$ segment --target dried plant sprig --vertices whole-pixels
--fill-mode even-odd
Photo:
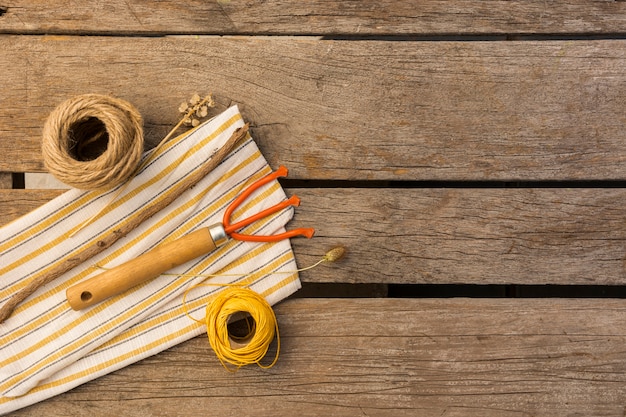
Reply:
[[[299,269],[298,272],[302,272],[316,267],[321,264],[326,262],[333,263],[338,261],[342,259],[345,255],[347,251],[344,246],[337,246],[328,251],[322,258],[311,266]]]
[[[343,246],[337,246],[326,253],[324,257],[324,261],[329,262],[336,262],[343,258],[347,252],[345,247]]]
[[[200,97],[196,92],[191,98],[189,102],[193,105],[195,106],[196,105],[200,102]]]
[[[195,127],[199,125],[201,119],[205,118],[208,114],[208,109],[216,106],[212,96],[208,95],[202,99],[198,94],[194,94],[189,101],[181,103],[179,107],[179,112],[185,114],[183,117],[183,124]]]

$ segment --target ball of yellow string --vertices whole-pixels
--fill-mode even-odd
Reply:
[[[269,303],[260,295],[251,289],[238,287],[232,287],[224,290],[206,306],[206,323],[208,340],[217,357],[226,369],[233,370],[227,364],[235,365],[234,371],[240,367],[254,363],[263,368],[268,368],[274,365],[278,358],[280,347],[280,341],[278,333],[278,327],[275,315]],[[228,325],[231,319],[242,313],[248,315],[249,329],[249,334],[242,338],[242,344],[234,343],[229,333]],[[276,337],[277,343],[275,359],[268,365],[263,365],[261,361],[268,351],[272,341]]]
[[[256,363],[259,367],[267,369],[273,366],[278,360],[280,349],[280,340],[277,321],[273,310],[268,302],[259,294],[248,288],[230,284],[198,284],[189,288],[183,298],[183,306],[188,317],[197,322],[205,322],[209,343],[223,366],[228,370],[234,372],[243,366]],[[193,318],[186,309],[186,298],[189,291],[198,286],[214,286],[227,287],[207,304],[204,321]],[[291,273],[305,271],[313,268],[324,262],[336,262],[345,256],[346,250],[342,245],[329,250],[318,262],[310,266],[293,271],[285,271],[281,273]],[[236,340],[229,332],[229,324],[235,317],[243,315],[248,324],[248,334]],[[276,353],[272,362],[266,366],[260,362],[267,353],[275,337],[277,342]],[[206,277],[229,276],[229,274],[207,274]],[[235,366],[230,368],[227,364]]]

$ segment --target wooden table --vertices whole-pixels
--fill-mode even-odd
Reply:
[[[622,1],[368,1],[128,1],[88,2],[8,0],[0,4],[0,77],[0,223],[6,223],[58,195],[58,190],[24,189],[24,173],[44,172],[40,152],[41,128],[49,112],[62,100],[81,93],[109,93],[135,103],[146,120],[147,141],[156,142],[176,123],[178,104],[194,93],[214,93],[220,109],[237,102],[269,164],[289,166],[291,178],[283,183],[289,194],[297,192],[304,201],[290,227],[313,225],[318,230],[315,240],[293,240],[298,264],[307,265],[336,244],[346,245],[350,255],[340,264],[302,273],[303,291],[276,307],[284,347],[278,365],[266,372],[251,366],[232,376],[219,366],[204,338],[198,338],[67,393],[14,413],[18,416],[272,415],[443,416],[622,416],[626,409],[626,213],[626,2]]]

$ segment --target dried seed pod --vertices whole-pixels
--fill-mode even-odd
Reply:
[[[346,252],[346,251],[345,247],[341,246],[337,246],[326,253],[324,257],[324,261],[329,262],[335,262],[341,259],[345,256]]]
[[[194,94],[190,100],[190,104],[192,105],[196,105],[197,104],[200,102],[201,98],[198,94]]]

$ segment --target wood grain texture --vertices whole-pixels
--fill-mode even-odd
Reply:
[[[626,40],[565,42],[348,42],[274,38],[182,37],[146,38],[1,36],[0,48],[6,52],[0,66],[7,86],[0,100],[0,170],[15,172],[41,171],[40,130],[49,112],[67,97],[87,92],[119,95],[136,105],[146,120],[148,137],[158,141],[176,121],[178,104],[195,91],[213,91],[222,106],[238,102],[263,152],[274,167],[281,163],[290,167],[292,178],[366,180],[513,180],[626,179],[626,72]]]
[[[289,300],[276,308],[281,334],[281,355],[277,365],[267,372],[250,366],[234,374],[227,373],[219,364],[203,336],[54,398],[15,413],[16,417],[49,415],[81,417],[112,415],[137,416],[156,415],[163,416],[204,415],[208,409],[225,416],[253,415],[258,416],[492,416],[617,416],[623,413],[626,390],[626,334],[621,330],[626,319],[626,300],[565,300],[543,299],[507,300],[462,299],[446,300],[345,300]]]
[[[406,189],[385,181],[495,181],[626,180],[626,1],[576,0],[359,1],[141,0],[94,2],[7,0],[0,3],[0,71],[4,87],[0,96],[0,225],[12,220],[60,194],[55,190],[12,190],[11,172],[44,172],[40,151],[41,128],[49,112],[64,99],[83,93],[113,94],[136,104],[145,119],[147,143],[156,144],[178,120],[178,105],[195,93],[214,93],[220,110],[237,103],[271,166],[287,165],[294,180],[348,180],[324,189],[287,187],[287,194],[299,194],[303,201],[289,227],[316,227],[315,239],[292,239],[298,265],[308,266],[336,244],[348,247],[346,259],[300,274],[312,292],[300,291],[295,297],[318,297],[328,287],[378,287],[384,297],[387,284],[502,284],[623,285],[626,280],[626,188],[420,188],[434,183],[409,182]],[[625,414],[626,382],[626,299],[327,299],[294,297],[276,307],[283,342],[279,365],[266,371],[250,366],[233,375],[222,369],[203,336],[17,413],[13,416],[168,416],[212,414],[230,416],[612,416]],[[348,188],[369,181],[386,188]]]
[[[4,12],[0,17],[0,33],[50,33],[165,34],[169,33],[220,34],[342,35],[505,34],[526,34],[549,33],[580,34],[623,33],[626,26],[626,6],[618,1],[559,0],[547,3],[540,0],[510,1],[492,0],[488,1],[474,0],[455,3],[437,0],[411,1],[400,2],[391,0],[339,1],[314,0],[305,2],[296,0],[262,1],[221,0],[217,1],[181,1],[117,0],[95,5],[89,3],[54,0],[43,3],[35,0],[5,0],[2,5]]]
[[[20,190],[0,189],[0,226],[4,225],[22,216],[59,195],[63,190]]]
[[[0,189],[11,189],[13,184],[12,183],[12,177],[11,173],[0,172]]]
[[[335,245],[346,245],[349,254],[340,263],[324,265],[301,274],[302,281],[309,282],[361,283],[494,284],[555,284],[620,285],[626,282],[626,231],[624,227],[626,190],[621,189],[289,189],[287,193],[297,195],[303,200],[288,228],[316,227],[316,235],[312,240],[292,239],[298,265],[305,266],[313,263]],[[55,193],[27,190],[0,193],[0,212],[25,213],[45,201]],[[12,217],[4,216],[3,221],[9,221]]]
[[[624,189],[325,189],[309,190],[294,190],[303,200],[290,227],[316,226],[316,238],[311,242],[292,240],[299,263],[306,265],[316,259],[310,254],[321,253],[338,244],[344,244],[349,250],[346,260],[336,267],[320,268],[301,274],[304,281],[453,284],[623,284],[626,280],[626,238],[624,201],[626,194]]]

